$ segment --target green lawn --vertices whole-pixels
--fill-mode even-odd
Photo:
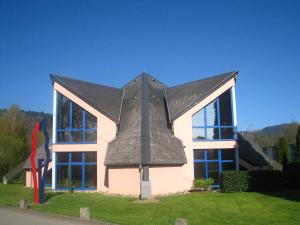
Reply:
[[[32,189],[23,188],[21,184],[14,184],[4,185],[0,184],[0,204],[17,206],[20,199],[24,197],[28,200],[32,209],[52,213],[57,213],[72,216],[79,216],[79,207],[89,207],[91,210],[92,218],[114,223],[133,225],[160,225],[169,224],[173,225],[176,218],[186,218],[189,225],[197,225],[201,224],[208,225],[212,224],[221,225],[256,224],[267,225],[274,224],[286,225],[300,224],[300,191],[292,190],[287,190],[283,192],[271,192],[266,194],[256,193],[223,193],[211,192],[193,193],[159,198],[159,202],[147,203],[136,203],[136,199],[127,197],[109,196],[97,193],[53,193],[48,195],[49,199],[46,204],[34,206],[33,201],[33,193]]]

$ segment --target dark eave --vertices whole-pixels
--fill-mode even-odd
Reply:
[[[206,78],[201,80],[195,81],[188,83],[171,87],[166,90],[166,99],[169,111],[169,115],[170,121],[171,123],[196,105],[219,88],[228,81],[234,77],[236,79],[238,75],[238,71],[233,71],[228,73],[215,76]],[[170,106],[172,103],[173,99],[170,99],[170,94],[173,90],[180,89],[182,93],[182,96],[184,96],[186,91],[188,90],[190,85],[199,84],[200,86],[202,82],[209,80],[213,80],[224,75],[224,79],[223,79],[215,85],[210,88],[200,95],[201,96],[191,100],[187,105],[183,105],[182,107],[179,107],[175,110],[173,110]],[[180,100],[181,96],[180,97],[180,92],[179,95],[176,100]]]
[[[118,124],[121,111],[122,98],[123,94],[123,90],[112,87],[106,86],[84,81],[78,80],[71,78],[55,74],[50,74],[50,76],[52,83],[56,82],[81,99],[109,118],[113,121]],[[107,92],[113,93],[113,95],[108,95]],[[84,86],[84,89],[79,87]]]

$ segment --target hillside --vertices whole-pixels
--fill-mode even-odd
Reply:
[[[276,143],[279,137],[285,137],[288,143],[291,144],[295,144],[295,138],[297,131],[298,127],[300,124],[296,122],[291,122],[293,123],[286,123],[278,125],[270,126],[264,128],[259,130],[251,131],[246,131],[245,133],[252,135],[257,144],[259,144],[261,147],[272,146],[276,145]]]

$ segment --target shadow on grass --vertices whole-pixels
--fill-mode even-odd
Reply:
[[[51,198],[64,194],[63,192],[47,192],[45,198],[45,202],[48,202]]]
[[[281,198],[292,201],[299,202],[300,202],[300,189],[285,188],[285,189],[270,191],[260,191],[259,193],[266,195],[267,195],[275,197]]]

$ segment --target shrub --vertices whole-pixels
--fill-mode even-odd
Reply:
[[[214,184],[214,179],[210,178],[206,179],[207,180],[203,179],[200,179],[194,180],[193,185],[193,190],[208,190],[209,187]]]
[[[262,170],[258,171],[223,171],[221,178],[221,191],[226,192],[233,192],[254,191],[262,191],[275,190],[280,189],[283,185],[283,176],[281,172],[276,170]]]
[[[260,191],[277,190],[283,187],[284,182],[283,181],[283,177],[282,172],[281,172],[277,170],[261,170],[257,171],[249,171],[249,185],[249,190],[252,191]]]
[[[247,171],[223,171],[221,177],[221,191],[224,192],[240,192],[247,191],[248,189],[248,176],[249,176]]]
[[[284,175],[287,186],[293,188],[300,188],[300,162],[292,162],[288,164],[284,172]]]

